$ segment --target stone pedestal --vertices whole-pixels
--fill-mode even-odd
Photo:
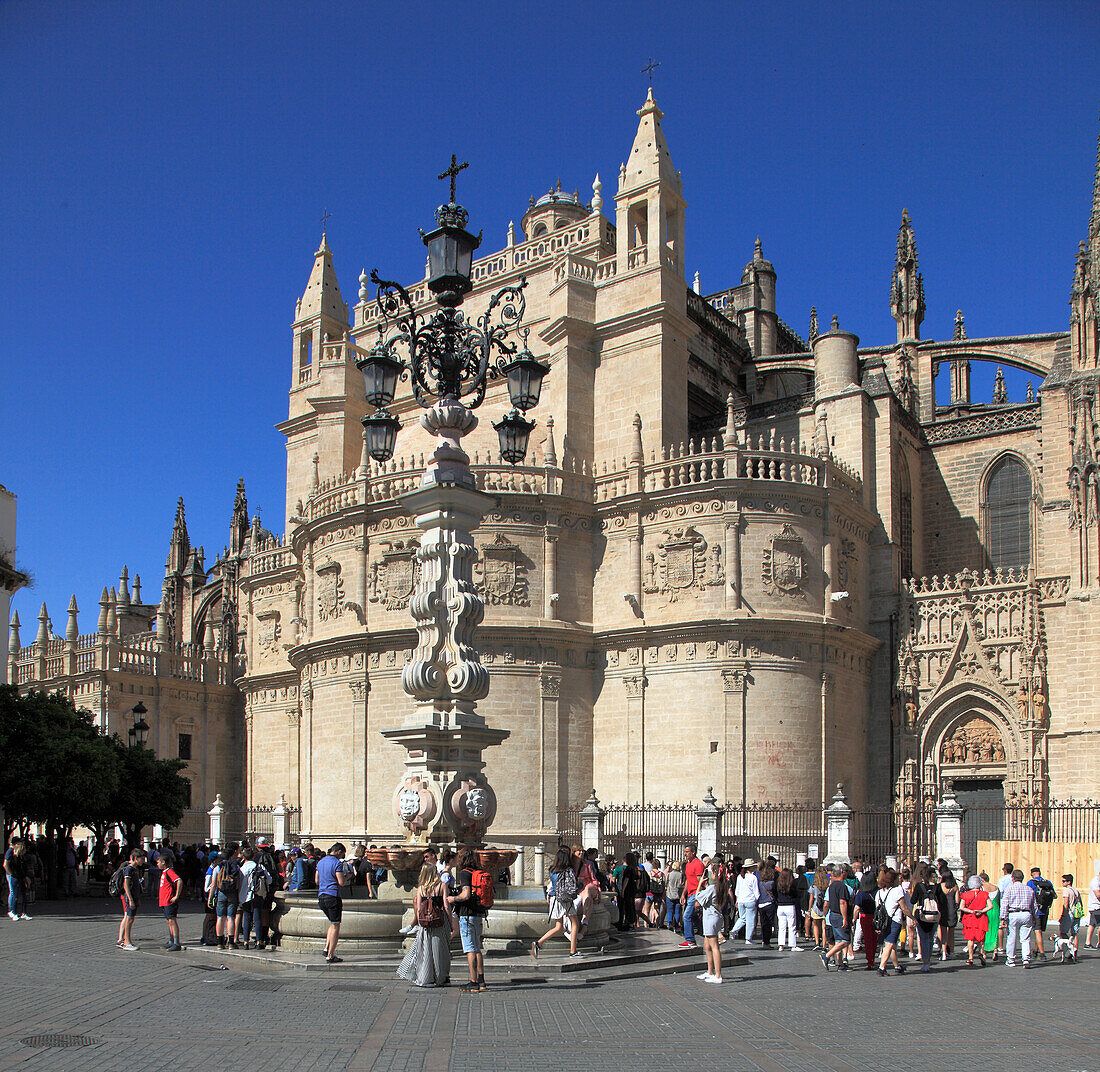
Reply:
[[[699,856],[712,856],[717,852],[721,836],[721,821],[724,809],[717,806],[712,787],[708,787],[702,802],[696,809],[698,827],[697,834],[697,852]]]
[[[216,798],[211,808],[208,812],[209,822],[209,835],[211,843],[223,848],[223,825],[225,808],[219,793]]]
[[[600,805],[594,788],[585,806],[580,812],[581,830],[581,841],[584,848],[596,848],[598,852],[603,852],[603,823],[605,811]]]
[[[287,845],[287,819],[288,805],[284,794],[280,794],[279,799],[273,809],[273,841],[276,846]]]
[[[842,783],[838,783],[832,804],[825,810],[827,842],[827,854],[823,862],[825,866],[850,863],[850,825],[852,810],[846,803]]]
[[[957,801],[951,781],[945,781],[942,793],[941,800],[934,810],[936,829],[936,856],[947,861],[948,865],[957,878],[961,879],[966,872],[967,862],[961,857],[962,841],[961,822],[967,810]]]

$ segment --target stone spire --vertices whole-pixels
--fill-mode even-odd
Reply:
[[[108,588],[104,586],[99,603],[100,607],[100,612],[97,625],[97,630],[99,634],[104,635],[108,634],[110,600]]]
[[[39,626],[36,638],[36,644],[43,648],[49,643],[49,617],[46,604],[47,603],[43,602],[38,616]]]
[[[107,635],[112,636],[118,635],[119,628],[118,615],[118,601],[115,588],[111,587],[109,595],[106,629]]]
[[[959,341],[966,340],[967,336],[964,323],[964,316],[961,309],[956,311],[953,341]]]
[[[323,233],[320,245],[315,254],[315,261],[306,287],[298,306],[296,320],[304,320],[324,314],[343,324],[347,324],[347,308],[341,296],[332,260],[332,253],[327,243],[327,235]]]
[[[819,330],[816,306],[812,306],[810,312],[808,335],[808,341],[811,347],[819,335]]]
[[[681,189],[681,179],[673,165],[660,122],[665,116],[656,104],[651,85],[644,106],[636,112],[640,120],[630,155],[625,166],[625,175],[620,180],[630,187],[643,186],[656,179],[669,184],[679,193]]]
[[[546,417],[546,437],[543,444],[543,465],[547,467],[557,467],[557,458],[553,432],[554,426],[554,421],[552,415]]]
[[[892,279],[891,312],[897,324],[897,342],[920,339],[920,328],[925,312],[923,279],[918,269],[918,257],[914,234],[907,209],[903,209],[898,235],[895,265]]]
[[[1094,185],[1092,205],[1089,227],[1089,242],[1093,273],[1093,286],[1094,292],[1100,288],[1100,133],[1097,135],[1097,156],[1094,175]]]
[[[123,565],[120,575],[118,603],[120,610],[124,613],[128,611],[131,605],[131,597],[129,587],[129,580],[128,567]]]
[[[1075,264],[1073,285],[1071,293],[1070,346],[1072,367],[1076,370],[1097,369],[1100,365],[1100,323],[1097,306],[1100,289],[1100,135],[1097,141],[1097,156],[1092,204],[1087,240],[1081,242]]]
[[[171,573],[181,572],[187,563],[191,548],[188,535],[185,517],[184,500],[180,497],[177,504],[177,509],[171,539],[169,556],[166,565],[166,572]]]
[[[9,654],[13,657],[17,656],[20,650],[20,624],[18,612],[14,612],[10,623],[9,644]]]
[[[68,607],[68,620],[66,630],[66,640],[72,644],[79,638],[78,621],[78,606],[75,598],[75,594],[73,594]]]
[[[1002,367],[997,365],[993,390],[991,402],[994,404],[1008,404],[1008,394]]]

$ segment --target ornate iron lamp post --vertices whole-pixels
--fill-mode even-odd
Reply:
[[[437,309],[428,316],[417,312],[405,288],[372,272],[379,315],[379,340],[360,363],[367,400],[377,411],[363,419],[369,454],[380,462],[391,458],[400,422],[389,411],[400,379],[409,378],[415,400],[426,409],[419,422],[436,440],[419,488],[401,498],[422,533],[418,555],[419,576],[410,607],[418,632],[418,647],[402,674],[403,689],[416,702],[402,726],[381,732],[407,749],[406,773],[392,797],[394,812],[410,836],[397,870],[409,870],[420,862],[413,845],[433,840],[480,846],[496,812],[496,796],[485,777],[482,751],[508,737],[508,731],[490,728],[475,707],[489,691],[489,677],[474,646],[474,634],[485,610],[472,578],[477,553],[471,534],[495,499],[478,489],[460,440],[479,423],[473,412],[484,400],[490,378],[505,378],[513,408],[495,426],[503,458],[514,465],[524,458],[533,423],[524,416],[539,400],[542,379],[548,371],[514,335],[525,310],[526,279],[495,292],[482,316],[470,321],[459,307],[471,287],[472,257],[481,240],[466,230],[468,214],[454,199],[455,176],[467,165],[452,165],[439,177],[451,179],[451,200],[436,211],[437,229],[421,236],[428,248],[429,288],[436,296]]]
[[[145,746],[150,728],[144,717],[148,710],[140,700],[132,709],[132,713],[134,721],[128,732],[130,746]]]

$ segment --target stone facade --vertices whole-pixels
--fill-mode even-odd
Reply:
[[[500,808],[490,837],[503,844],[537,840],[556,828],[558,810],[595,792],[605,801],[698,800],[710,784],[721,801],[826,800],[841,781],[853,806],[937,799],[944,776],[1027,800],[1086,793],[1100,758],[1099,687],[1088,661],[1100,637],[1100,521],[1096,293],[1100,267],[1100,178],[1075,273],[1070,330],[1023,337],[968,340],[960,314],[953,340],[921,340],[925,297],[912,221],[903,213],[890,289],[896,343],[868,349],[835,322],[803,340],[776,316],[776,271],[758,242],[738,284],[705,297],[685,282],[685,200],[651,93],[606,215],[599,176],[589,205],[558,187],[532,203],[503,248],[476,261],[467,309],[480,310],[494,291],[525,278],[530,349],[550,366],[528,459],[515,467],[501,462],[488,418],[465,439],[479,487],[498,500],[475,534],[478,584],[487,607],[477,640],[493,684],[479,712],[511,736],[485,756]],[[244,719],[226,739],[239,742],[237,778],[249,802],[300,804],[303,833],[388,840],[401,828],[393,807],[406,756],[381,733],[401,725],[410,708],[400,680],[416,641],[408,604],[417,573],[416,531],[398,496],[416,487],[430,444],[406,384],[392,408],[403,424],[396,460],[379,467],[365,458],[360,421],[367,408],[355,363],[374,342],[379,315],[365,274],[353,309],[344,304],[324,237],[292,327],[285,535],[271,536],[235,507],[232,545],[209,572],[174,538],[161,613],[173,643],[211,644],[233,667]],[[1022,401],[971,399],[969,365],[977,359],[1031,371],[1038,389]],[[1007,544],[1003,485],[1007,458],[1026,498]],[[942,364],[951,367],[952,401],[937,407],[933,383]],[[504,382],[491,379],[482,414],[508,408]],[[407,289],[421,309],[432,299],[423,280]]]

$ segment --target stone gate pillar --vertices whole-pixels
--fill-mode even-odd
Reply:
[[[712,787],[708,786],[706,794],[696,809],[697,821],[697,851],[699,856],[707,855],[712,856],[718,851],[721,835],[721,819],[725,808],[718,806]]]
[[[825,866],[850,863],[850,825],[852,810],[847,804],[844,794],[843,783],[837,783],[836,791],[831,805],[825,810],[827,842],[827,854],[823,862]]]
[[[935,824],[935,853],[938,858],[943,858],[957,878],[961,879],[966,871],[967,863],[961,856],[962,841],[961,822],[967,810],[957,801],[951,780],[945,780],[942,790],[940,803],[934,808]]]
[[[287,844],[287,814],[288,808],[285,794],[281,793],[278,801],[272,811],[273,823],[273,842],[277,847]]]
[[[225,808],[219,793],[216,798],[211,808],[208,812],[209,820],[210,842],[223,848],[223,825]]]
[[[594,788],[585,806],[580,812],[581,828],[581,843],[585,849],[596,848],[599,853],[603,852],[604,831],[603,824],[605,810],[600,805]]]

